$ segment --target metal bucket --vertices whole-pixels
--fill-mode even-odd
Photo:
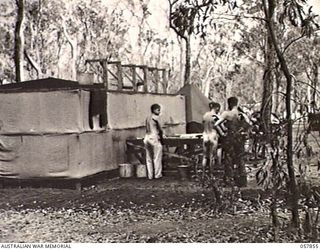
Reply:
[[[190,171],[190,166],[188,165],[179,165],[178,168],[179,173],[181,180],[183,180],[184,181],[189,179]]]
[[[125,178],[133,177],[134,173],[134,169],[132,164],[119,164],[119,173],[120,177]]]
[[[147,177],[147,172],[146,165],[142,164],[140,164],[136,166],[136,177],[140,178],[144,178]]]

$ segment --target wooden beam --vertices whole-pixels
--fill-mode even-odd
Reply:
[[[161,71],[165,70],[165,69],[154,67],[149,67],[147,68],[151,71]]]
[[[155,67],[148,67],[148,70],[151,71],[157,70],[157,68]]]
[[[106,61],[102,61],[104,62],[100,62],[101,65],[103,69],[103,84],[107,91],[108,89],[108,65]]]
[[[122,64],[122,67],[137,67],[137,65],[131,64]]]
[[[119,65],[120,64],[121,66],[121,61],[108,61],[108,64],[115,64]]]
[[[136,73],[137,78],[139,78],[139,81],[144,82],[143,78],[137,73],[137,70]]]
[[[159,88],[160,80],[159,71],[155,71],[154,75],[155,73],[155,93],[159,93]]]
[[[106,62],[109,60],[107,59],[88,59],[87,58],[86,63],[99,62]]]
[[[136,92],[137,92],[137,78],[136,67],[132,67],[132,77],[133,91]]]
[[[163,90],[165,94],[167,93],[168,81],[168,77],[167,70],[163,70],[162,73],[162,82]]]
[[[115,74],[109,69],[108,68],[108,72],[117,80],[118,80],[118,76]]]
[[[148,91],[148,83],[149,85],[148,80],[149,82],[148,67],[146,66],[143,67],[144,77],[143,81],[144,83],[144,92],[147,93]]]
[[[110,61],[107,59],[88,59],[87,58],[86,63],[99,62],[107,62],[109,64],[118,64],[120,63],[121,65],[121,61]]]
[[[123,88],[123,83],[122,68],[121,63],[116,63],[117,70],[118,86],[118,90],[122,90]]]
[[[133,67],[133,66],[137,68],[143,68],[148,66],[146,65],[142,65],[130,64],[126,64],[123,66],[128,67]]]
[[[129,75],[124,71],[122,71],[122,75],[125,77],[133,84],[133,79],[131,79],[130,75]]]

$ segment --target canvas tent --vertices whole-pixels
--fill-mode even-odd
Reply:
[[[199,89],[198,87],[194,85],[188,84],[181,88],[178,92],[178,94],[181,94],[185,96],[186,100],[186,111],[187,133],[200,133],[203,131],[202,120],[204,113],[208,111],[208,105],[210,101]]]
[[[100,85],[81,85],[75,82],[52,78],[48,78],[22,83],[4,85],[0,86],[0,177],[5,178],[25,179],[36,178],[81,178],[105,171],[116,169],[120,163],[125,162],[125,140],[129,137],[138,137],[144,135],[144,121],[149,112],[150,105],[157,102],[163,105],[163,123],[174,133],[185,133],[185,100],[183,96],[107,91]],[[98,126],[93,126],[92,120],[97,114],[100,122]]]

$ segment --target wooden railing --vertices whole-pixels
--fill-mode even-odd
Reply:
[[[135,92],[142,92],[149,93],[147,92],[158,93],[167,93],[168,79],[167,73],[168,73],[166,69],[153,67],[149,67],[145,65],[123,64],[119,61],[110,61],[106,59],[94,59],[92,60],[86,60],[86,64],[87,64],[90,71],[95,73],[100,74],[103,83],[107,90],[108,89],[114,88],[118,90],[129,90]],[[127,79],[130,84],[125,84],[125,79]]]

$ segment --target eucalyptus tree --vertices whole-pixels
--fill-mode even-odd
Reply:
[[[20,82],[24,80],[24,57],[23,55],[25,38],[24,35],[25,15],[25,4],[24,0],[16,0],[17,13],[15,31],[15,43],[14,54],[15,70],[16,82]]]
[[[291,105],[293,78],[292,72],[285,54],[285,49],[295,42],[295,40],[289,42],[283,47],[280,45],[285,44],[283,37],[277,35],[277,28],[280,24],[286,27],[290,26],[298,28],[303,35],[310,36],[317,27],[317,25],[314,21],[314,16],[311,10],[306,11],[307,0],[283,0],[279,1],[273,0],[262,0],[258,2],[262,10],[262,17],[258,17],[265,23],[261,26],[266,28],[268,53],[274,53],[276,60],[286,81],[285,93],[287,137],[286,154],[287,167],[289,178],[289,183],[288,190],[291,197],[291,201],[292,221],[295,227],[299,227],[298,193],[293,162],[293,137],[291,113]],[[241,2],[234,0],[223,0],[219,1],[205,0],[189,0],[177,1],[170,2],[170,14],[169,19],[171,27],[182,38],[186,40],[192,34],[199,33],[206,36],[208,23],[211,24],[214,22],[211,17],[219,4],[237,7]],[[189,73],[186,66],[186,72],[185,82],[189,83],[188,77]],[[247,1],[241,1],[246,4],[253,4],[253,1],[249,0]],[[269,61],[273,61],[273,58],[268,58]],[[271,92],[269,90],[264,92]],[[272,88],[270,86],[265,87]]]
[[[29,1],[24,5],[25,27],[23,34],[26,38],[23,44],[21,61],[20,65],[25,65],[24,69],[29,73],[28,79],[39,78],[49,76],[53,76],[61,78],[76,79],[78,70],[83,70],[86,59],[99,58],[109,58],[118,59],[122,57],[121,53],[131,52],[127,48],[125,35],[128,31],[129,25],[124,16],[122,10],[114,9],[109,9],[99,0],[86,1],[78,0],[70,1],[66,2],[61,0],[48,1],[48,0]],[[9,33],[10,27],[7,27]]]
[[[16,9],[16,4],[12,1],[8,2],[1,2],[0,5],[0,52],[1,50],[0,57],[0,82],[2,83],[15,81],[15,71],[11,69],[15,69],[14,59],[15,35],[15,31]]]

